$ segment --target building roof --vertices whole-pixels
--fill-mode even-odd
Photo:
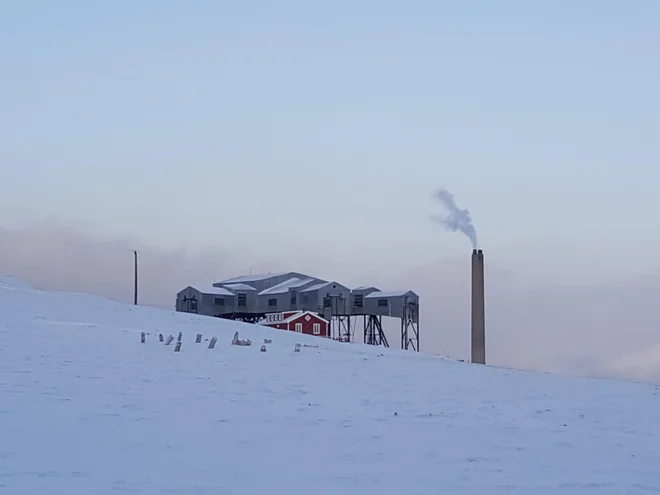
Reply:
[[[321,282],[312,285],[300,291],[303,292],[309,292],[321,289],[322,288],[329,284],[329,282]]]
[[[316,281],[316,279],[308,278],[301,279],[297,277],[293,277],[288,279],[283,282],[272,287],[264,290],[259,293],[259,295],[265,295],[286,293],[292,288],[297,288]]]
[[[372,290],[379,291],[379,289],[377,287],[373,286],[360,286],[353,289],[355,291],[361,291]]]
[[[373,292],[363,297],[366,298],[382,298],[395,297],[399,297],[412,294],[412,295],[417,296],[413,291],[409,290],[400,290],[398,291],[394,290],[392,291],[383,291]]]
[[[304,289],[300,292],[309,292],[319,290],[331,284],[334,284],[341,287],[342,288],[347,288],[343,285],[335,281],[322,281],[322,282],[315,284]]]
[[[234,294],[228,290],[224,288],[218,287],[206,287],[200,288],[193,286],[190,287],[198,291],[203,294],[212,295],[234,296]]]
[[[262,274],[250,275],[238,276],[218,282],[216,284],[223,285],[241,283],[245,283],[261,281],[280,276],[286,275],[290,272],[284,272],[280,273],[274,273]]]
[[[249,285],[242,283],[236,283],[234,284],[230,284],[224,285],[224,287],[235,291],[255,291],[257,290],[253,287]]]

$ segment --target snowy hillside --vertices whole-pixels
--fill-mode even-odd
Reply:
[[[516,372],[454,362],[435,357],[336,342],[248,325],[120,304],[87,295],[36,291],[13,279],[0,279],[0,493],[10,495],[57,494],[69,495],[110,494],[423,494],[578,493],[619,494],[660,492],[660,391],[652,386]],[[184,332],[181,353],[157,341],[157,333],[177,335]],[[249,348],[229,345],[235,330],[256,343]],[[219,337],[215,350],[193,342],[198,331],[206,338]],[[293,353],[295,342],[320,346]],[[265,336],[273,340],[265,354],[258,349]],[[141,331],[148,332],[146,344],[139,344]]]

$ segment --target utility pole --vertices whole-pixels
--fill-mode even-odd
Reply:
[[[138,305],[138,254],[137,250],[134,250],[134,305]]]

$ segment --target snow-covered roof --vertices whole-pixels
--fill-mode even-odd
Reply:
[[[383,291],[373,292],[363,297],[368,298],[380,298],[395,297],[399,297],[411,294],[416,296],[415,292],[408,290],[401,290],[397,291],[396,290],[392,291]]]
[[[358,287],[357,287],[353,290],[361,290],[374,289],[379,290],[374,286],[360,286]]]
[[[309,278],[301,279],[297,277],[293,277],[283,282],[272,287],[264,290],[259,293],[259,295],[279,294],[288,292],[290,288],[295,288],[303,286],[310,283],[313,283],[316,279]]]
[[[301,292],[309,292],[321,289],[322,288],[329,284],[329,282],[321,282],[312,285],[302,290]]]
[[[265,280],[271,278],[289,274],[286,272],[281,273],[271,273],[265,274],[247,275],[234,277],[229,279],[218,282],[218,284],[225,285],[229,284],[253,282]]]
[[[212,295],[233,296],[234,294],[228,290],[224,288],[220,287],[205,287],[199,288],[194,286],[190,286],[194,289],[198,291],[203,294]]]
[[[233,284],[227,284],[223,286],[227,288],[236,291],[253,291],[257,290],[253,287],[249,285],[241,283],[237,283]]]
[[[343,288],[345,288],[346,287],[339,283],[335,281],[328,282],[324,281],[319,283],[318,283],[304,289],[300,292],[309,292],[319,290],[331,284],[334,284]]]

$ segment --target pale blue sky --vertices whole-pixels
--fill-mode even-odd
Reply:
[[[454,192],[460,206],[471,210],[482,246],[502,255],[553,240],[550,255],[565,249],[587,250],[602,244],[637,271],[660,246],[658,183],[660,155],[660,4],[656,1],[585,0],[581,1],[284,1],[28,1],[4,2],[0,7],[0,202],[5,227],[43,219],[92,223],[94,232],[109,236],[136,236],[150,245],[241,248],[258,259],[267,249],[276,256],[289,257],[316,250],[346,263],[368,249],[370,264],[393,264],[400,250],[408,248],[414,265],[470,249],[469,241],[458,234],[443,233],[428,217],[438,210],[430,195],[441,184]]]

